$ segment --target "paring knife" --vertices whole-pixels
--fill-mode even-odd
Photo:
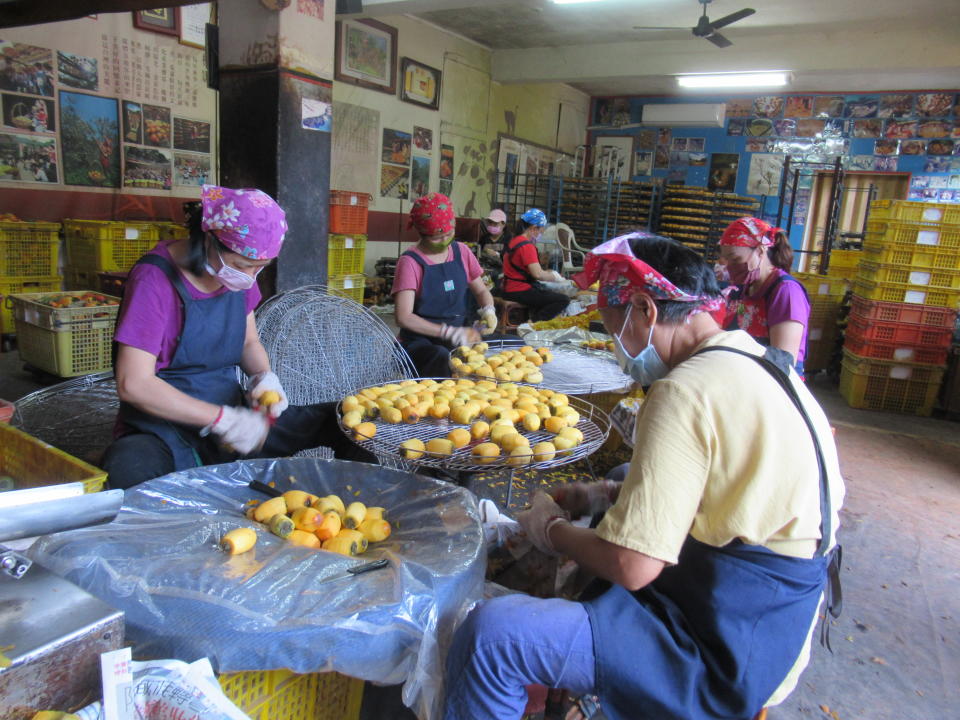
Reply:
[[[355,577],[360,574],[388,567],[389,563],[387,558],[377,560],[352,566],[344,572],[338,573],[321,579],[317,582],[322,583],[343,579]]]

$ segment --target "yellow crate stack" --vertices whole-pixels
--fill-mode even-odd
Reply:
[[[364,685],[363,681],[332,672],[327,673],[295,674],[288,670],[230,673],[219,676],[218,680],[225,695],[253,720],[356,720],[359,716]]]
[[[1,221],[0,226],[0,335],[12,334],[15,330],[12,310],[5,301],[6,297],[17,293],[51,291],[61,289],[58,264],[60,241],[60,224],[47,222]]]
[[[331,292],[342,295],[362,304],[366,279],[363,274],[368,223],[368,206],[371,198],[368,194],[341,190],[330,190],[330,202],[327,268],[328,286]]]
[[[853,284],[853,297],[841,364],[840,393],[851,407],[901,412],[925,416],[931,414],[943,377],[957,309],[960,305],[960,207],[933,203],[883,200],[872,203],[862,255]]]
[[[794,276],[806,289],[811,309],[808,324],[807,350],[804,362],[805,372],[814,372],[827,369],[830,365],[839,340],[838,320],[844,297],[849,288],[849,280],[843,277],[838,277],[808,273],[795,273]]]
[[[127,272],[140,257],[156,245],[161,235],[160,226],[169,226],[173,224],[135,221],[104,221],[67,219],[63,221],[67,262],[64,271],[67,288],[73,290],[97,290],[97,274],[101,272]]]

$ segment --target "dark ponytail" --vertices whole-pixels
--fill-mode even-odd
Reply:
[[[202,276],[205,272],[205,266],[207,262],[207,255],[206,232],[201,228],[202,211],[201,202],[186,202],[183,206],[189,237],[189,241],[187,257],[187,265],[190,272],[196,276]]]
[[[767,255],[771,263],[776,267],[788,273],[792,270],[794,252],[786,235],[784,232],[777,232],[775,238],[775,244],[767,250]]]
[[[519,218],[516,223],[515,230],[515,237],[523,234],[531,227],[534,225],[525,221]]]

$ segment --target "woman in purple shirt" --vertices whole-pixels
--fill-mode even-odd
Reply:
[[[115,439],[103,459],[112,488],[127,488],[157,476],[202,465],[229,462],[242,456],[278,457],[323,444],[332,446],[338,456],[369,459],[359,455],[337,427],[334,403],[291,407],[258,335],[253,312],[261,297],[255,278],[280,252],[287,226],[284,212],[274,200],[259,190],[239,190],[205,185],[201,202],[188,204],[189,238],[159,245],[140,259],[128,276],[115,334],[116,348],[115,373],[120,405]],[[260,403],[269,390],[274,403]],[[246,387],[240,383],[240,369],[247,378]]]
[[[727,313],[724,330],[743,329],[760,342],[789,352],[793,356],[798,374],[803,378],[803,364],[805,356],[810,305],[805,289],[796,279],[789,275],[793,259],[793,251],[784,232],[757,218],[745,217],[730,223],[720,239],[720,262],[726,266],[733,289],[727,295]]]

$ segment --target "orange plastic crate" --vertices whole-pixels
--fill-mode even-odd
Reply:
[[[368,206],[371,198],[368,194],[349,191],[330,190],[330,199],[329,232],[339,234],[366,233],[368,225]]]
[[[944,307],[929,307],[917,304],[876,301],[855,294],[852,298],[851,307],[851,315],[857,315],[866,320],[911,324],[935,328],[953,328],[957,315],[957,311]]]
[[[866,340],[848,331],[844,343],[844,348],[861,357],[874,359],[914,363],[935,366],[945,366],[948,352],[948,347],[937,348]]]

